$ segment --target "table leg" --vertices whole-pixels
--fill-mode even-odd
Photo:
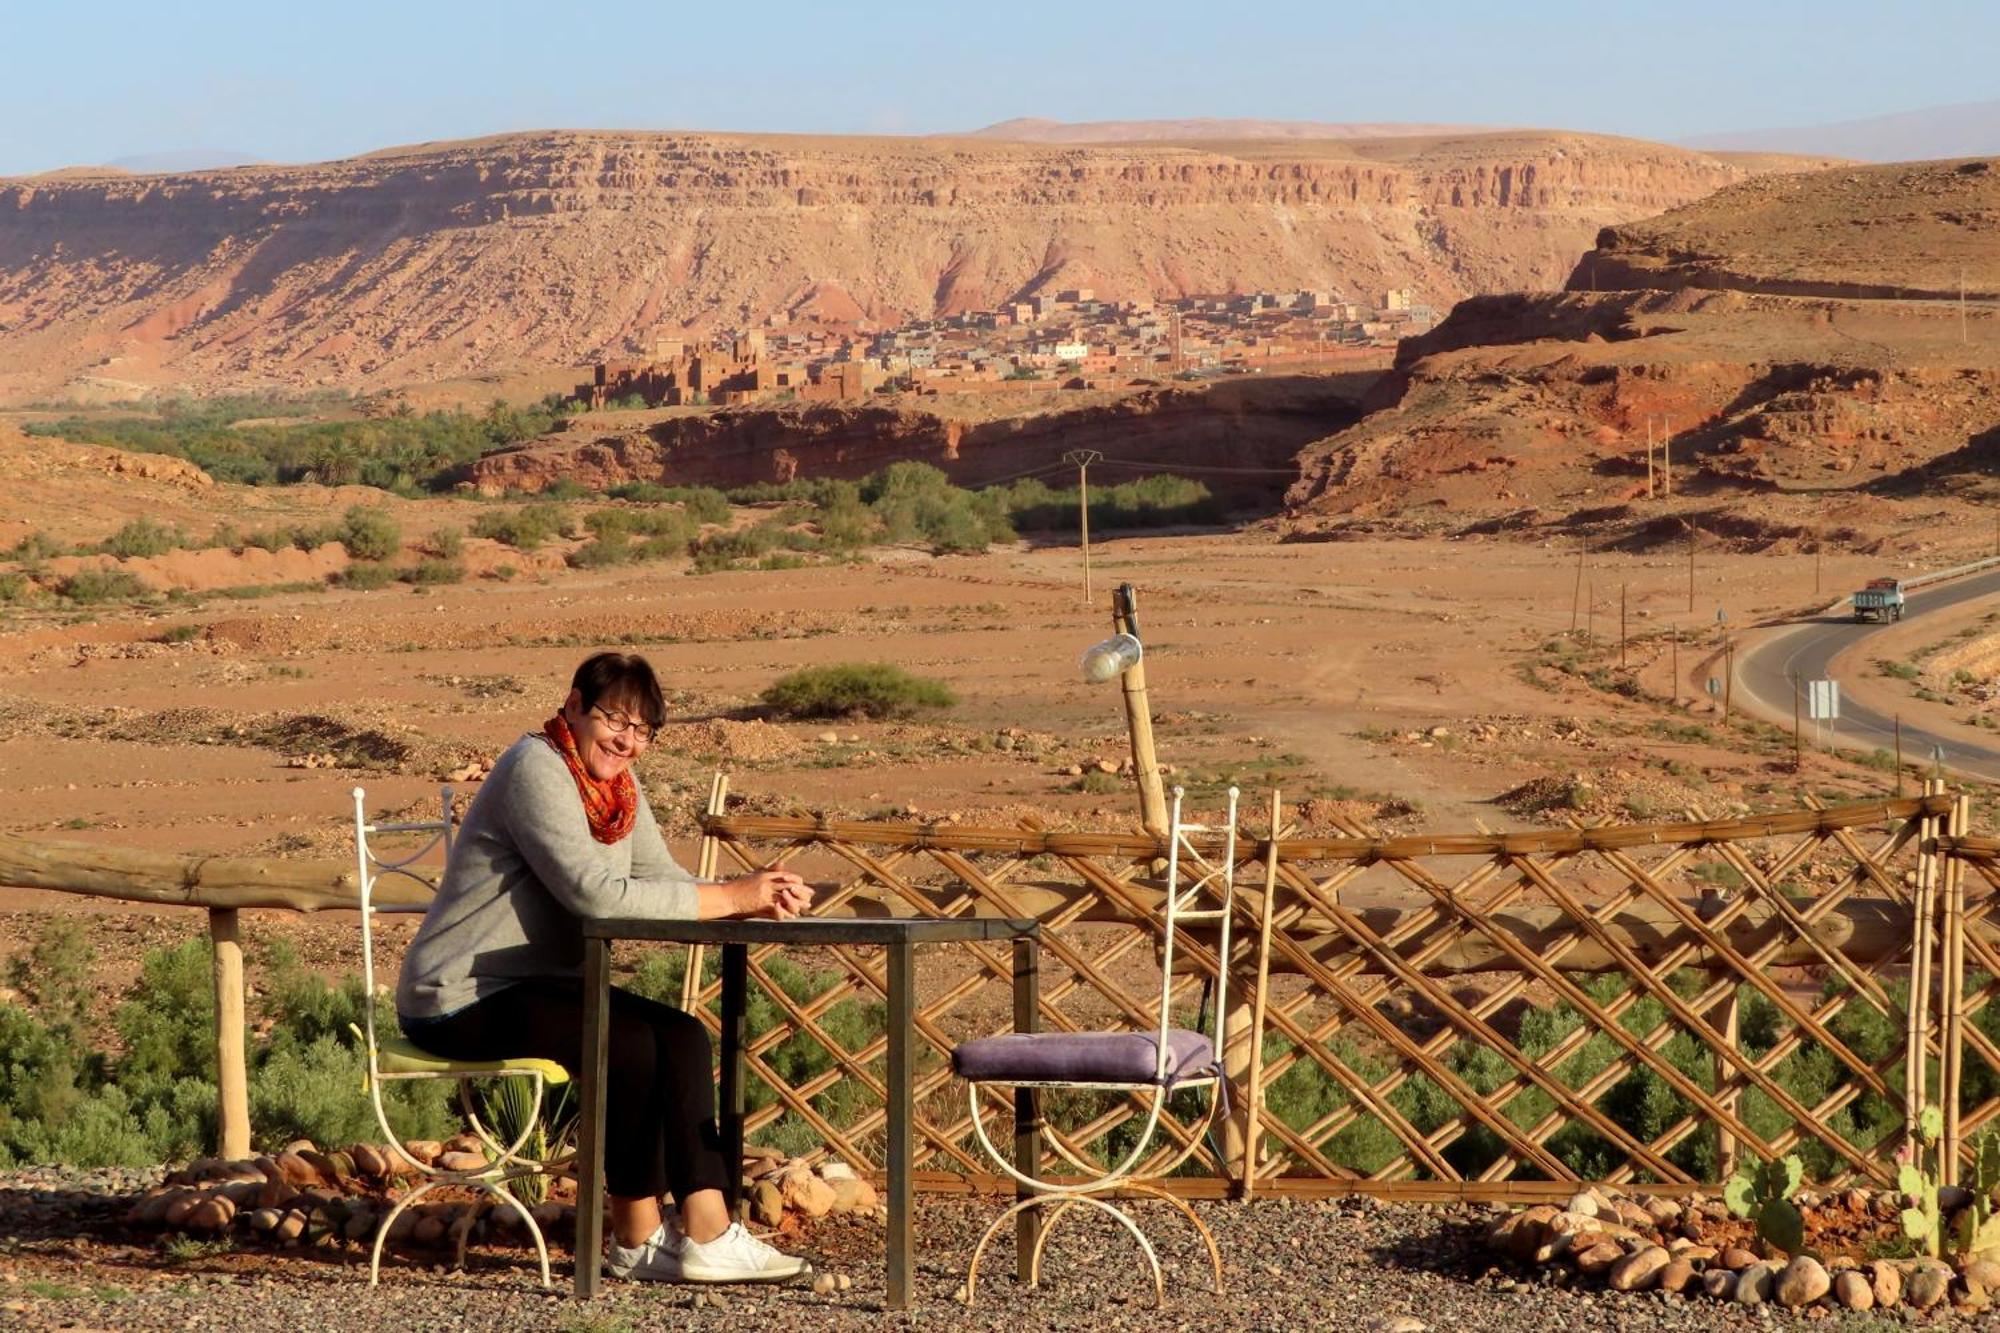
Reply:
[[[747,982],[747,945],[723,944],[721,965],[720,1136],[727,1174],[726,1196],[731,1220],[737,1217],[742,1194],[742,1174],[745,1110]]]
[[[894,1310],[906,1309],[910,1303],[913,1230],[912,1144],[913,1082],[911,1047],[914,1026],[912,944],[902,943],[888,946],[888,967],[886,1152],[887,1200],[887,1308]]]
[[[1014,1031],[1027,1034],[1038,1030],[1039,1000],[1038,941],[1032,938],[1017,938],[1014,942],[1013,975]],[[1041,1089],[1020,1086],[1014,1090],[1015,1158],[1016,1168],[1031,1177],[1039,1177],[1041,1166]],[[1029,1208],[1017,1214],[1016,1238],[1017,1280],[1032,1286],[1039,1280],[1033,1258],[1044,1219],[1041,1208]],[[1029,1197],[1036,1193],[1030,1186],[1016,1182],[1017,1199]]]
[[[609,944],[603,939],[585,940],[583,1000],[584,1004],[580,1080],[578,1207],[576,1223],[574,1286],[576,1296],[589,1299],[600,1294],[604,1208],[604,1157],[605,1090],[608,1038]]]

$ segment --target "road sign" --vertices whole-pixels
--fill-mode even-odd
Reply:
[[[1840,716],[1838,682],[1831,679],[1808,681],[1808,716],[1814,721],[1833,720]]]
[[[1722,684],[1720,678],[1712,676],[1706,680],[1706,693],[1712,697],[1720,697],[1722,690]]]

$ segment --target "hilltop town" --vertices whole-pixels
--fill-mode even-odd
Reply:
[[[1322,290],[1266,291],[1165,301],[1100,299],[1091,288],[1075,289],[875,330],[850,302],[823,300],[765,326],[704,341],[656,337],[645,358],[597,362],[592,381],[577,386],[573,400],[592,409],[744,404],[763,401],[848,402],[894,393],[972,393],[996,389],[1119,389],[1156,386],[1164,379],[1196,380],[1217,375],[1344,369],[1379,361],[1384,350],[1433,326],[1436,314],[1408,288],[1389,289],[1372,305]]]

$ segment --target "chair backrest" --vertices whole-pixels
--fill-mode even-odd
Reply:
[[[358,889],[363,947],[365,1041],[371,1070],[374,1066],[377,1040],[374,1014],[376,987],[373,959],[373,917],[378,914],[420,914],[428,909],[422,904],[375,905],[373,898],[379,879],[399,875],[427,888],[435,888],[434,881],[414,866],[441,848],[448,861],[454,836],[452,789],[448,786],[440,788],[440,818],[430,821],[371,823],[365,813],[365,790],[358,786],[352,789]],[[383,854],[370,841],[380,836],[418,834],[422,839],[414,850]]]
[[[1206,825],[1182,822],[1183,788],[1176,787],[1172,794],[1162,965],[1162,985],[1159,1008],[1156,1078],[1164,1081],[1170,1057],[1167,1034],[1170,1029],[1174,957],[1179,933],[1192,924],[1219,921],[1219,965],[1215,983],[1211,1045],[1214,1061],[1222,1061],[1234,901],[1238,788],[1228,788],[1226,822],[1222,828],[1223,848],[1219,864],[1201,851],[1190,834],[1218,832]],[[1216,901],[1220,906],[1199,907],[1204,894]],[[1184,888],[1181,877],[1191,868],[1193,872]]]

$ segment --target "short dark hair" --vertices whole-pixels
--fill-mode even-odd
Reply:
[[[662,690],[654,670],[644,657],[618,652],[602,652],[587,658],[577,668],[570,684],[580,697],[580,707],[586,711],[607,696],[637,709],[646,725],[657,728],[664,724],[666,714]]]

